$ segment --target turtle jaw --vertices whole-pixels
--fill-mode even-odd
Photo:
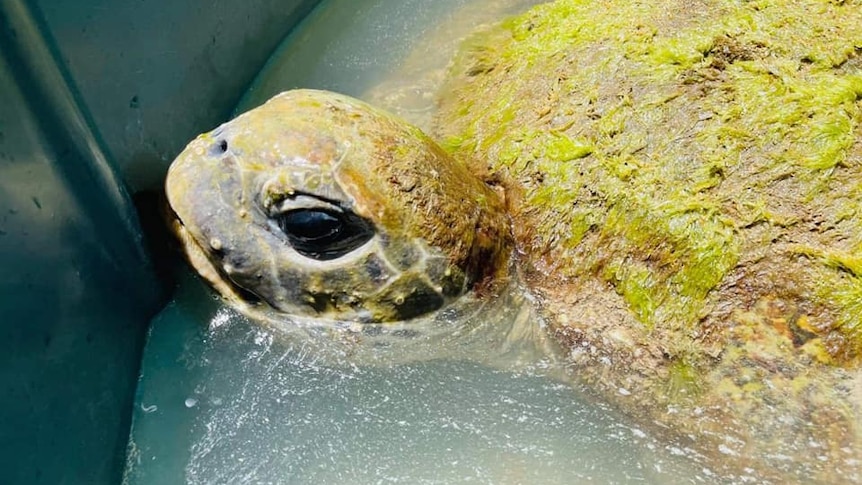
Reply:
[[[257,302],[256,298],[249,298],[253,293],[238,287],[221,273],[213,263],[211,254],[202,246],[187,229],[180,218],[171,210],[168,216],[171,231],[179,241],[186,259],[195,271],[202,277],[222,296],[236,306],[244,307]]]

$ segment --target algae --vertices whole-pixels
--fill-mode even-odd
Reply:
[[[847,459],[862,450],[855,438],[861,403],[849,401],[862,357],[862,49],[862,1],[793,0],[611,1],[559,0],[536,8],[470,38],[453,62],[435,121],[436,135],[456,157],[476,163],[492,180],[504,180],[519,251],[526,256],[528,280],[539,294],[558,337],[564,344],[595,347],[595,358],[577,361],[578,374],[632,413],[712,440],[720,436],[766,450],[750,459],[775,464],[774,456],[793,456],[801,477],[862,477]],[[786,426],[778,416],[830,416],[835,425]],[[816,457],[794,447],[796,442],[826,443]],[[712,444],[742,456],[753,451],[718,440]],[[616,389],[627,388],[634,397],[621,401]],[[690,415],[668,413],[667,409],[688,409]],[[626,339],[608,339],[609,334],[627,335]]]
[[[858,198],[837,196],[861,180],[858,150],[862,73],[841,68],[862,50],[862,10],[858,2],[795,1],[751,2],[613,2],[596,6],[593,2],[570,0],[540,6],[468,41],[456,61],[437,122],[441,136],[458,156],[482,160],[523,190],[519,215],[532,230],[521,238],[527,253],[548,255],[559,276],[571,279],[594,275],[613,285],[647,327],[690,328],[701,323],[710,301],[733,269],[755,251],[763,251],[759,225],[768,225],[775,240],[802,241],[827,252],[862,227]],[[854,361],[862,351],[857,332],[861,316],[836,317],[826,310],[812,317],[831,321],[816,326],[841,333],[843,354]],[[809,221],[845,214],[837,235],[823,230],[809,237]],[[835,302],[821,281],[812,304],[833,308]],[[591,232],[591,248],[579,247]]]

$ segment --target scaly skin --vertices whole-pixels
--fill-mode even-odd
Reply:
[[[228,299],[250,313],[274,312],[330,320],[353,320],[369,323],[404,320],[441,307],[474,287],[492,283],[505,269],[511,245],[507,217],[496,193],[449,156],[418,130],[364,103],[332,93],[302,90],[286,92],[191,142],[172,164],[166,180],[166,194],[176,217],[174,226],[193,265]],[[319,207],[353,214],[374,224],[374,236],[366,243],[342,257],[329,261],[314,260],[299,253],[275,223],[279,215],[295,208]]]
[[[465,42],[442,92],[435,133],[458,159],[469,160],[506,184],[517,244],[528,275],[559,340],[570,348],[573,372],[634,417],[694,438],[692,447],[738,470],[750,466],[762,477],[834,483],[860,480],[860,440],[862,339],[862,73],[862,3],[817,1],[657,1],[653,2],[560,0],[518,16]]]

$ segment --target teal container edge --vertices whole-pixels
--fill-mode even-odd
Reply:
[[[19,86],[23,87],[27,102],[33,113],[37,114],[39,127],[62,151],[61,155],[82,162],[76,167],[59,163],[56,168],[63,173],[74,191],[81,187],[79,197],[85,199],[85,204],[109,203],[114,209],[107,213],[114,217],[97,225],[97,231],[121,232],[129,243],[112,249],[130,253],[119,257],[138,261],[140,274],[130,274],[132,278],[152,278],[144,247],[143,238],[126,188],[109,160],[103,143],[70,77],[55,48],[54,43],[40,14],[26,0],[0,0],[0,26],[2,30],[2,52]],[[82,190],[88,184],[92,184],[92,190]]]
[[[175,48],[183,53],[152,70],[123,64],[125,46],[153,59],[163,59],[165,52],[153,52],[139,41],[160,32],[120,28],[116,39],[98,34],[113,21],[139,22],[148,16],[173,14],[172,25],[209,25],[193,17],[201,11],[175,8],[185,2],[164,2],[164,8],[135,1],[82,0],[73,7],[59,0],[0,0],[0,346],[0,468],[0,484],[114,484],[122,481],[134,393],[148,324],[169,291],[156,277],[129,193],[142,189],[156,190],[170,159],[194,134],[222,123],[278,43],[318,1],[224,0],[219,6],[232,8],[211,14],[221,20],[236,21],[236,11],[265,5],[269,10],[246,17],[257,21],[231,27],[218,39],[206,31]],[[140,116],[149,117],[150,127],[127,135]],[[224,66],[209,66],[212,55],[224,61]],[[197,65],[183,65],[185,59],[201,59]],[[123,99],[121,111],[109,101]],[[177,77],[189,78],[189,83],[176,84]],[[95,22],[87,12],[104,15]]]
[[[112,483],[120,476],[143,339],[149,317],[156,311],[164,296],[146,253],[137,218],[129,196],[110,163],[88,114],[58,57],[39,14],[23,1],[1,0],[0,11],[0,149],[0,266],[4,270],[0,280],[0,341],[5,347],[0,358],[0,415],[0,455],[7,463],[0,467],[1,483]]]
[[[81,95],[122,179],[133,194],[147,190],[159,190],[168,165],[191,139],[227,120],[242,96],[277,47],[296,24],[318,4],[321,0],[221,0],[210,2],[155,0],[144,2],[137,0],[30,0],[40,10],[55,41],[57,50]]]

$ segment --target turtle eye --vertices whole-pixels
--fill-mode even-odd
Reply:
[[[292,247],[301,254],[307,257],[318,260],[329,260],[338,258],[345,255],[359,247],[374,236],[373,226],[366,220],[350,212],[338,212],[321,209],[296,209],[279,214],[276,218],[277,225],[287,237]]]
[[[294,210],[286,214],[282,217],[280,226],[284,232],[296,238],[309,242],[323,241],[331,238],[335,238],[341,232],[343,225],[341,220],[336,216],[328,212],[320,210]]]

